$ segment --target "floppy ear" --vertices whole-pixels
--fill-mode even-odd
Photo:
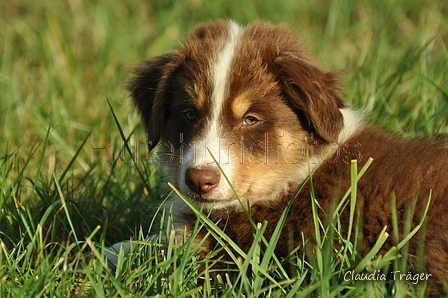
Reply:
[[[343,127],[343,116],[339,109],[345,106],[343,101],[337,72],[326,72],[305,57],[301,57],[290,54],[287,54],[276,58],[280,80],[285,94],[288,98],[288,102],[292,108],[302,119],[309,128],[324,140],[328,142],[337,142],[339,134]]]
[[[153,149],[160,140],[166,114],[166,105],[170,78],[177,66],[175,62],[178,55],[174,52],[144,62],[133,70],[135,77],[127,83],[127,88],[131,93],[133,101],[141,116],[147,133],[148,144],[149,150]]]

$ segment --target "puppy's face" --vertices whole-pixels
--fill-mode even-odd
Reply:
[[[343,124],[342,116],[339,110],[343,105],[335,78],[335,74],[324,72],[309,59],[287,29],[259,23],[243,28],[232,22],[220,22],[199,27],[191,36],[188,43],[179,50],[145,63],[135,71],[137,75],[129,84],[129,88],[145,122],[150,149],[157,148],[156,161],[168,165],[170,182],[195,202],[209,208],[221,208],[240,205],[238,198],[243,201],[272,200],[300,184],[308,175],[309,165],[313,167],[322,156],[334,147]]]

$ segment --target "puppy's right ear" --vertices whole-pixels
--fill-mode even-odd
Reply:
[[[179,64],[179,55],[174,52],[140,63],[142,64],[132,69],[135,76],[127,84],[127,88],[131,93],[133,101],[141,116],[146,129],[149,150],[153,149],[159,142],[163,128],[166,115],[166,104],[168,100],[169,92],[170,78],[173,73]]]

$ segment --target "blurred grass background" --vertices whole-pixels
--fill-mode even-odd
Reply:
[[[109,243],[129,238],[140,228],[148,226],[158,188],[154,168],[143,165],[141,157],[137,166],[130,164],[130,155],[121,149],[120,131],[108,106],[110,102],[125,136],[129,138],[133,151],[145,156],[145,137],[137,115],[123,87],[125,81],[129,78],[128,67],[146,59],[176,48],[198,23],[224,18],[233,19],[242,24],[258,19],[279,23],[286,22],[308,45],[326,70],[343,69],[348,103],[365,110],[373,122],[384,128],[407,137],[447,134],[448,96],[448,0],[377,1],[363,0],[306,1],[228,0],[169,0],[165,1],[75,0],[7,0],[0,2],[0,147],[0,237],[10,248],[30,240],[40,223],[51,233],[53,242],[63,242],[74,232],[82,237],[89,234],[99,225],[101,234]],[[63,198],[71,216],[57,210],[40,222],[50,206],[57,206]]]

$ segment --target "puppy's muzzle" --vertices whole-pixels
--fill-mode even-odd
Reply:
[[[199,195],[205,195],[212,192],[218,185],[220,181],[220,177],[221,175],[219,171],[215,167],[211,166],[206,166],[199,169],[195,168],[187,168],[185,175],[185,183],[191,190]]]

